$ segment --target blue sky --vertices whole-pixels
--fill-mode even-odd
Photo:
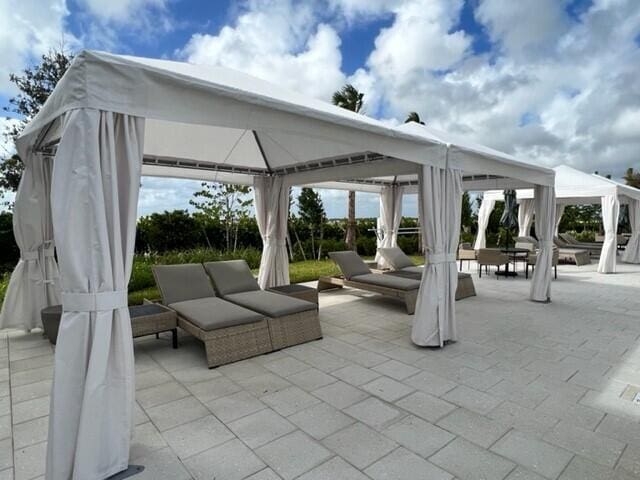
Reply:
[[[69,49],[94,48],[114,52],[228,66],[325,100],[344,83],[350,82],[365,93],[365,113],[393,124],[401,122],[409,111],[417,111],[427,123],[506,151],[526,161],[549,166],[566,163],[586,171],[598,170],[619,177],[628,166],[640,167],[640,88],[637,81],[640,62],[640,3],[635,0],[416,0],[61,0],[18,1],[0,0],[0,104],[16,93],[6,79],[8,72],[19,71],[48,49],[59,46],[62,40]],[[189,198],[199,186],[198,182],[144,179],[139,213],[187,207]],[[322,192],[329,217],[344,216],[346,192]],[[378,211],[376,195],[360,194],[356,213],[361,216],[376,216]],[[405,212],[415,215],[415,199],[408,199]],[[11,147],[0,145],[0,151]]]

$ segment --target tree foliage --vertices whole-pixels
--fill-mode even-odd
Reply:
[[[624,178],[626,184],[636,188],[640,188],[640,171],[635,171],[633,167],[629,167],[625,173]]]
[[[324,228],[327,220],[325,211],[322,200],[319,193],[310,188],[302,188],[297,200],[298,204],[298,214],[301,221],[309,230],[311,242],[311,248],[317,258],[321,258],[321,247],[324,234]],[[316,234],[319,238],[317,254],[315,244]]]
[[[421,120],[420,116],[417,112],[413,111],[415,112],[410,112],[407,116],[404,123],[408,123],[413,122],[423,125],[425,125],[425,122]]]

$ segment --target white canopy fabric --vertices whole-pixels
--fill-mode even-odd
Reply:
[[[622,262],[640,264],[640,200],[631,200],[628,205],[628,212],[632,235],[631,236],[622,255]]]
[[[536,264],[531,284],[530,292],[530,296],[533,301],[544,302],[549,302],[551,299],[551,287],[553,251],[554,244],[553,239],[555,220],[555,213],[556,201],[553,187],[535,186],[535,210],[537,214],[535,217],[535,226],[538,237],[538,242],[539,250],[537,254]]]
[[[37,250],[46,258],[55,239],[60,267],[63,313],[56,352],[52,394],[46,478],[50,480],[104,478],[127,467],[134,385],[133,352],[126,290],[131,271],[135,236],[136,205],[141,174],[255,185],[260,228],[265,242],[260,276],[263,286],[287,281],[286,254],[282,255],[282,233],[286,228],[286,192],[290,186],[335,181],[366,181],[381,185],[418,183],[425,241],[430,253],[422,283],[414,336],[419,344],[441,344],[455,337],[455,249],[458,242],[463,173],[468,171],[471,180],[496,187],[509,182],[524,186],[541,185],[553,191],[553,171],[527,165],[491,149],[442,137],[414,127],[391,128],[373,119],[308,98],[232,70],[88,51],[80,52],[39,113],[20,136],[16,145],[27,167],[15,202],[16,237],[38,222],[47,223],[44,177],[32,186],[37,161],[55,156],[51,193],[53,238],[36,228],[19,241],[23,256],[12,281],[17,293],[7,296],[2,317],[29,316],[21,321],[30,328],[40,306],[59,301],[52,295],[39,294],[38,307],[24,313],[19,303],[34,291],[37,280],[31,273]],[[46,269],[43,279],[53,278]],[[38,206],[27,206],[37,198]]]
[[[617,244],[617,232],[620,203],[617,195],[607,195],[602,197],[602,218],[605,235],[597,271],[600,273],[616,273]]]
[[[485,195],[482,200],[482,202],[478,211],[478,230],[474,246],[475,251],[486,247],[486,231],[491,213],[495,207],[496,199]]]
[[[380,221],[379,226],[382,231],[382,239],[379,241],[378,248],[389,248],[397,246],[397,237],[402,217],[403,188],[397,185],[384,186],[380,194]],[[386,260],[377,251],[375,260],[381,268],[389,268],[390,266]]]
[[[518,236],[522,237],[530,235],[530,231],[534,216],[534,199],[524,199],[520,201],[518,212],[518,218],[519,232]],[[486,231],[486,226],[484,228]]]

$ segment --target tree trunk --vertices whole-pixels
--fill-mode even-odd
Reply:
[[[322,225],[320,228],[320,234],[318,250],[318,254],[317,259],[318,261],[321,260],[322,250],[322,244],[324,236],[324,229]]]
[[[355,208],[355,204],[356,196],[355,191],[349,191],[348,196],[348,213],[346,235],[345,242],[348,249],[356,251],[356,229]]]
[[[296,238],[296,240],[304,261],[306,261],[307,260],[305,252],[296,229],[294,228],[293,227],[294,234]]]

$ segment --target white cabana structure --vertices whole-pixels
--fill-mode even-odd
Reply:
[[[414,322],[413,340],[419,345],[440,345],[455,338],[455,251],[459,235],[460,201],[465,182],[477,188],[532,187],[543,201],[537,215],[542,219],[553,219],[547,209],[554,194],[554,172],[531,166],[484,147],[441,138],[420,127],[390,128],[375,120],[291,92],[232,70],[86,51],[79,54],[38,115],[28,124],[16,146],[26,168],[16,200],[16,233],[21,235],[22,263],[16,268],[2,313],[3,326],[16,317],[29,329],[38,323],[38,307],[58,301],[40,282],[54,278],[54,258],[49,251],[55,241],[59,270],[58,286],[63,310],[56,351],[51,404],[46,476],[47,480],[102,479],[127,468],[134,401],[133,350],[126,292],[133,261],[137,203],[141,174],[251,185],[255,188],[258,223],[264,243],[260,280],[262,287],[288,282],[285,246],[288,188],[298,185],[345,181],[378,186],[397,185],[418,191],[427,262]],[[543,267],[536,270],[532,299],[548,300],[551,275]],[[36,174],[52,158],[52,176]],[[53,238],[47,230],[29,228],[39,222],[52,225]],[[41,269],[43,277],[29,273]],[[21,300],[28,297],[36,308]],[[46,199],[50,190],[50,209]]]
[[[622,260],[629,263],[640,263],[640,190],[595,174],[589,174],[565,165],[555,167],[556,216],[554,224],[554,234],[558,236],[558,229],[565,207],[569,205],[601,204],[605,236],[598,266],[598,273],[612,273],[616,272],[617,252],[617,230],[620,204],[629,204],[629,217],[632,230],[632,236],[622,256]],[[534,208],[534,191],[530,189],[518,189],[516,193],[519,204],[519,236],[529,235]],[[479,211],[488,218],[497,201],[503,201],[503,191],[490,191],[485,193]],[[477,240],[485,237],[486,223],[480,223],[480,212]]]

